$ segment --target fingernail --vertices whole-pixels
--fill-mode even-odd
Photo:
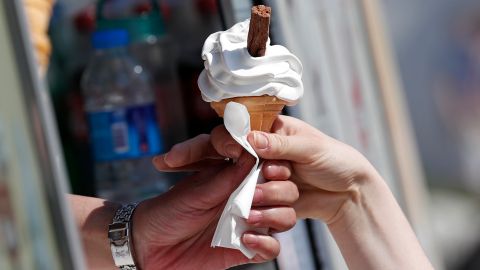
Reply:
[[[249,223],[257,223],[261,221],[262,219],[262,212],[257,210],[251,210],[249,216],[248,220],[246,221]]]
[[[164,153],[163,159],[166,164],[170,166],[169,157],[168,159],[169,155],[168,154],[170,153],[166,153],[165,155]]]
[[[244,234],[243,239],[244,243],[248,245],[254,245],[258,244],[260,239],[259,238],[257,235],[249,234]]]
[[[268,146],[268,139],[264,134],[259,132],[255,132],[254,135],[254,143],[256,148],[259,149],[266,149]]]
[[[225,153],[226,153],[228,157],[232,158],[236,158],[240,156],[241,152],[242,151],[241,146],[232,144],[230,144],[225,147]]]
[[[255,191],[253,201],[253,203],[260,203],[262,201],[263,197],[263,192],[260,188],[256,188]]]

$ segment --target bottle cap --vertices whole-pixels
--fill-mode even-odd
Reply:
[[[162,15],[160,7],[157,0],[150,0],[150,5],[146,6],[139,4],[136,8],[140,10],[134,10],[138,13],[134,16],[107,18],[104,15],[104,11],[107,0],[99,0],[97,6],[97,17],[96,26],[98,30],[119,29],[124,29],[128,31],[129,37],[129,41],[133,43],[146,41],[153,37],[160,38],[164,37],[166,34],[166,29],[164,19]]]
[[[95,31],[92,36],[92,44],[95,49],[107,49],[127,46],[129,42],[129,37],[127,31],[122,29],[111,29],[105,30]]]
[[[156,13],[152,13],[147,16],[137,17],[139,18],[133,18],[129,20],[125,21],[125,26],[128,30],[131,37],[131,43],[138,42],[147,40],[151,37],[155,37],[159,38],[164,37],[166,33],[164,23],[162,18],[160,14]]]

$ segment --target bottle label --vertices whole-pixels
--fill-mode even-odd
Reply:
[[[132,107],[110,111],[88,113],[90,132],[90,137],[92,145],[94,157],[95,161],[109,161],[113,160],[135,158],[156,155],[162,151],[162,140],[155,115],[155,108],[153,104]]]

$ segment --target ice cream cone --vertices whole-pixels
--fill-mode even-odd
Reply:
[[[223,117],[225,108],[228,103],[232,101],[242,104],[247,107],[250,117],[251,130],[255,130],[259,131],[270,132],[273,124],[276,118],[281,112],[287,102],[277,98],[278,97],[265,95],[263,96],[259,96],[237,97],[225,99],[218,102],[210,102],[211,107],[215,110],[220,117]]]

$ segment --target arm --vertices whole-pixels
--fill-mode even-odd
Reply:
[[[291,161],[291,175],[299,186],[301,196],[295,207],[301,216],[321,219],[327,224],[343,255],[350,269],[433,269],[424,253],[413,231],[385,182],[366,158],[353,148],[331,138],[302,122],[293,118],[283,117],[276,124],[276,134],[257,133],[251,134],[250,139],[260,156],[267,159],[281,159]]]
[[[339,247],[350,269],[434,269],[425,255],[415,235],[403,213],[385,182],[373,169],[370,176],[361,180],[356,193],[344,203],[337,217],[329,223],[328,227]]]
[[[228,268],[239,264],[265,262],[276,257],[280,250],[278,241],[269,235],[264,235],[254,232],[246,232],[242,238],[243,243],[258,254],[251,261],[238,250],[218,248],[211,248],[210,244],[221,212],[230,194],[235,190],[252,168],[255,160],[248,154],[243,154],[234,165],[223,160],[221,164],[211,165],[181,181],[166,193],[151,199],[146,200],[139,204],[132,217],[133,227],[133,237],[136,260],[140,269],[207,269],[211,270]],[[107,229],[119,205],[99,199],[71,195],[69,198],[83,242],[89,269],[115,269],[107,237]],[[254,210],[247,221],[253,228],[269,228],[273,231],[280,232],[285,231],[294,226],[296,218],[292,205],[298,197],[298,192],[290,181],[276,181],[262,184],[262,191],[256,194],[253,204]]]
[[[109,241],[107,237],[108,226],[112,221],[116,211],[121,205],[100,199],[74,195],[69,195],[69,200],[74,213],[75,219],[77,225],[82,239],[84,252],[86,256],[88,268],[91,269],[116,269],[113,260],[110,248]]]
[[[319,219],[325,222],[335,239],[350,269],[433,269],[424,253],[413,231],[389,189],[382,178],[364,156],[351,147],[333,139],[301,121],[290,117],[280,116],[273,125],[273,134],[252,131],[248,138],[258,155],[266,160],[263,173],[267,179],[274,179],[278,177],[287,177],[298,186],[300,197],[294,206],[298,217]],[[229,135],[224,127],[218,127],[212,132],[211,139],[217,153],[234,159],[238,154],[236,143]],[[188,160],[178,158],[175,149],[162,159],[157,159],[156,167],[163,170],[171,170],[176,167],[187,168],[192,164],[198,165],[203,156],[193,156]],[[176,148],[201,149],[202,143],[191,140]],[[204,151],[211,154],[211,150]]]
[[[329,137],[301,121],[283,116],[276,124],[276,134],[258,133],[251,134],[250,139],[259,155],[264,158],[290,160],[292,177],[299,186],[301,195],[296,206],[300,216],[321,219],[327,224],[343,255],[350,269],[433,269],[424,253],[413,231],[384,180],[366,158],[353,148]]]

